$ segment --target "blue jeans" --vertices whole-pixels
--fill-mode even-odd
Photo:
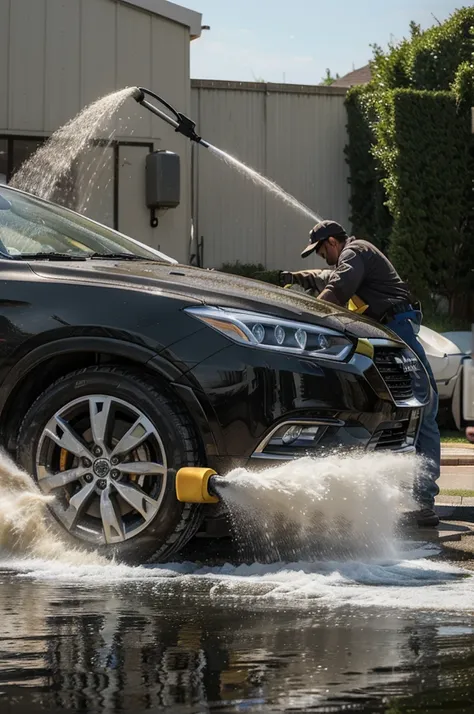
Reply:
[[[416,447],[417,452],[426,459],[426,469],[415,484],[414,495],[421,507],[427,507],[433,509],[435,496],[440,492],[436,482],[440,475],[440,435],[437,418],[439,400],[436,382],[431,367],[427,359],[424,349],[417,338],[411,321],[419,324],[422,316],[417,312],[398,314],[393,321],[386,325],[390,329],[398,335],[417,355],[427,371],[431,385],[431,401],[423,410],[422,420]]]

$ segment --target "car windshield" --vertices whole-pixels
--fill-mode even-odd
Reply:
[[[122,234],[63,207],[8,188],[0,185],[0,253],[13,259],[24,259],[38,257],[46,257],[62,259],[81,259],[107,257],[130,259],[152,260],[174,264],[175,260],[160,252]]]

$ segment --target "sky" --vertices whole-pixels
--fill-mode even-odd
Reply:
[[[210,30],[203,31],[202,37],[191,43],[191,77],[199,79],[216,79],[234,81],[249,81],[284,82],[296,84],[319,84],[329,68],[332,74],[343,75],[366,64],[372,56],[371,43],[386,47],[388,42],[400,40],[409,35],[409,24],[412,19],[424,28],[445,20],[454,10],[471,3],[454,0],[177,0],[179,4],[202,13],[202,25],[210,25]]]

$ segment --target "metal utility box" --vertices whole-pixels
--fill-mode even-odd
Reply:
[[[178,206],[180,202],[180,159],[179,155],[173,152],[163,150],[149,153],[146,158],[146,202],[149,209],[159,209],[174,208]]]

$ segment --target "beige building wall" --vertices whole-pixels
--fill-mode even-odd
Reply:
[[[162,0],[38,0],[0,0],[0,139],[10,136],[41,137],[47,136],[78,113],[84,106],[113,91],[129,86],[145,86],[161,94],[185,114],[190,112],[189,54],[191,37],[200,34],[200,15]],[[116,128],[115,140],[137,145],[118,147],[118,187],[114,181],[113,151],[108,151],[100,177],[96,177],[100,189],[92,193],[86,209],[93,218],[114,225],[114,202],[119,196],[118,229],[183,261],[188,259],[190,230],[190,142],[132,100],[128,100],[114,122],[104,128],[104,139]],[[166,149],[180,154],[182,179],[180,207],[159,214],[159,226],[152,229],[145,201],[145,158],[151,143],[154,149]]]
[[[197,122],[199,134],[271,178],[322,217],[333,217],[348,226],[349,194],[344,149],[347,139],[343,88],[201,81],[189,81],[190,40],[200,34],[201,15],[162,0],[0,0],[0,150],[12,136],[30,140],[25,152],[77,114],[85,106],[108,93],[129,86],[139,85],[151,88]],[[118,149],[94,150],[81,158],[80,209],[90,216],[188,263],[192,219],[195,237],[203,242],[203,265],[218,268],[225,262],[261,262],[269,268],[297,269],[315,261],[301,261],[299,253],[313,222],[244,178],[201,147],[194,146],[192,163],[190,142],[130,99],[101,133],[106,139],[114,129]],[[145,203],[145,157],[152,148],[175,151],[181,156],[181,202],[178,208],[162,212],[156,229],[150,226],[150,214]]]
[[[344,152],[347,141],[345,100],[346,88],[204,81],[192,80],[192,114],[203,137],[273,180],[320,216],[337,220],[349,228],[349,197],[348,172]],[[201,147],[194,152],[195,192],[193,206],[195,233],[203,245],[203,262],[206,267],[220,267],[224,262],[262,263],[269,269],[295,269],[317,265],[317,259],[302,260],[299,255],[314,221],[285,205],[282,201],[251,182]]]

